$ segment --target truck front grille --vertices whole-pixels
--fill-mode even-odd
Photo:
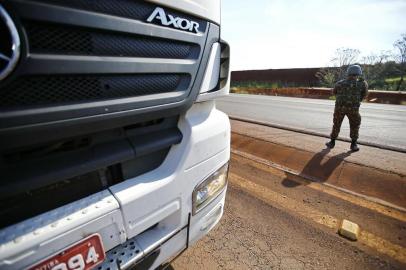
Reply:
[[[112,32],[78,28],[54,24],[44,24],[26,21],[24,24],[29,42],[30,51],[34,53],[47,54],[89,55],[104,56],[131,57],[163,58],[184,59],[196,59],[199,55],[199,46],[196,44],[172,40],[134,35],[116,33]]]
[[[120,98],[125,98],[142,96],[177,91],[185,91],[190,82],[190,76],[187,74],[131,74],[133,75],[87,76],[74,75],[62,76],[43,76],[23,77],[15,81],[4,90],[0,96],[0,106],[7,109],[18,108],[22,106],[27,107],[53,105],[57,104],[62,105],[87,102],[92,102]]]
[[[209,22],[169,8],[163,7],[168,14],[195,21],[200,25],[198,34],[162,25],[156,22],[148,23],[148,18],[158,5],[144,1],[122,0],[44,0],[32,1],[6,0],[1,3],[14,18],[22,40],[22,56],[18,65],[11,76],[0,82],[0,139],[3,131],[14,129],[20,132],[38,124],[44,127],[55,127],[56,123],[70,122],[69,127],[75,128],[75,123],[96,122],[94,115],[98,115],[98,122],[105,121],[104,125],[100,125],[103,129],[117,127],[118,122],[109,122],[104,119],[113,119],[112,114],[117,113],[128,116],[122,122],[126,124],[152,117],[147,114],[154,112],[154,117],[177,115],[186,110],[197,96],[199,85],[195,85],[196,78],[201,77],[204,71],[200,64],[205,52],[205,46],[210,33]],[[69,130],[65,129],[64,136],[69,136]],[[219,28],[213,26],[217,35]],[[29,142],[25,140],[16,144]]]

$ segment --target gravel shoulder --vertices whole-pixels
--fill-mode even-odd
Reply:
[[[203,239],[184,253],[172,263],[172,268],[177,270],[186,269],[402,269],[401,265],[393,264],[375,255],[371,255],[356,247],[353,243],[339,237],[320,226],[313,224],[263,202],[239,189],[231,185],[228,191],[224,215],[220,223]]]

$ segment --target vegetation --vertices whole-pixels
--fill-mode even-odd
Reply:
[[[406,34],[403,34],[399,40],[395,41],[394,46],[395,51],[382,51],[377,54],[371,54],[360,58],[360,51],[355,49],[347,48],[338,48],[331,60],[331,67],[321,69],[316,75],[319,79],[321,86],[328,87],[333,87],[335,82],[345,77],[345,72],[348,66],[352,64],[359,64],[363,67],[364,77],[368,82],[370,89],[388,90],[397,91],[406,91],[406,84],[404,81],[404,77],[406,73]]]
[[[289,87],[300,87],[303,85],[298,85],[294,83],[289,83],[278,81],[274,82],[260,81],[232,81],[231,83],[231,87],[238,88],[262,89],[273,89]]]
[[[404,77],[406,73],[406,33],[402,35],[402,36],[399,40],[395,41],[394,45],[395,49],[396,47],[395,60],[399,65],[398,69],[397,69],[400,74],[400,79],[397,85],[397,89],[395,90],[401,90],[402,86],[402,85],[406,84],[404,82]]]

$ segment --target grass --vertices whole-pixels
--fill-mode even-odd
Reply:
[[[275,82],[269,82],[251,81],[248,81],[244,82],[232,82],[232,87],[241,88],[260,88],[258,89],[269,88],[273,89],[275,88],[279,88],[279,83]]]
[[[244,94],[250,94],[250,92],[244,89],[242,89],[238,87],[231,87],[230,90],[231,93]]]
[[[401,77],[400,76],[398,77],[386,78],[385,81],[387,83],[394,83],[400,81]]]
[[[239,81],[237,82],[231,82],[231,87],[241,88],[262,89],[273,89],[289,87],[303,87],[303,85],[297,85],[294,83],[289,83],[277,81],[268,82],[266,81]]]
[[[255,90],[258,89],[269,89],[294,88],[299,88],[303,87],[305,88],[309,88],[309,86],[299,85],[295,83],[289,83],[278,81],[274,82],[258,81],[231,81],[231,88],[234,89],[234,93],[247,93],[246,90],[249,89]],[[368,81],[370,90],[395,91],[400,80],[400,76],[394,77],[387,78],[383,81],[381,81],[377,86],[375,81]],[[406,83],[404,82],[401,87],[400,91],[405,91]]]

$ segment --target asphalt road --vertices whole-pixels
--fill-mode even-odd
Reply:
[[[281,126],[299,129],[329,135],[331,131],[334,106],[334,101],[312,99],[268,96],[235,94],[230,95],[217,101],[217,107],[231,116],[246,119],[259,121]],[[360,133],[360,141],[369,143],[398,148],[406,150],[406,106],[400,105],[373,104],[363,103],[360,110],[362,117],[362,121]],[[348,119],[345,117],[340,133],[340,137],[349,138],[349,126]]]

